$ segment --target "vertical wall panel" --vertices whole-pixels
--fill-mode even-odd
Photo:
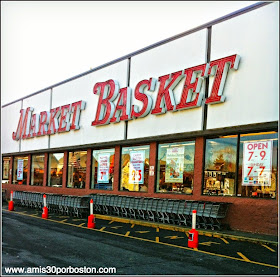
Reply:
[[[235,54],[239,54],[241,58],[238,71],[230,70],[228,75],[224,91],[226,98],[225,102],[220,104],[209,105],[208,110],[207,129],[235,126],[248,124],[277,121],[279,117],[279,3],[277,2],[215,25],[212,28],[211,60]]]
[[[94,85],[99,82],[103,82],[112,79],[118,81],[121,88],[126,87],[127,81],[128,60],[124,60],[124,61],[111,65],[105,68],[79,78],[72,81],[53,88],[52,103],[52,108],[73,103],[81,100],[86,102],[86,108],[81,112],[80,121],[80,130],[72,130],[69,132],[53,134],[50,138],[50,148],[58,147],[73,146],[95,143],[112,141],[124,139],[124,130],[125,124],[123,122],[101,126],[92,126],[91,124],[95,119],[97,106],[99,99],[99,95],[94,94],[93,91]]]
[[[22,101],[19,101],[15,103],[7,106],[6,107],[1,109],[1,151],[3,154],[6,153],[19,152],[20,141],[13,141],[12,136],[13,132],[16,132],[20,115],[20,113]]]
[[[35,114],[39,115],[41,111],[45,111],[49,112],[51,107],[50,106],[50,96],[51,90],[46,90],[48,91],[43,92],[31,97],[29,97],[23,100],[23,109],[30,107],[34,108],[33,114]],[[45,136],[36,137],[28,139],[21,140],[21,151],[29,151],[41,149],[47,149],[48,147],[48,135],[43,135]]]
[[[135,56],[131,58],[130,86],[134,89],[139,81],[153,77],[157,79],[161,76],[179,71],[184,69],[206,63],[206,48],[207,34],[206,29],[202,30],[158,47],[151,50]],[[174,112],[170,112],[160,115],[154,115],[150,114],[143,118],[139,118],[128,122],[128,139],[184,132],[202,130],[202,107],[192,109]],[[182,92],[185,79],[184,77],[174,90],[176,103],[180,102]],[[153,97],[153,107],[154,107],[159,86],[158,84],[155,91],[146,93]],[[142,107],[142,103],[134,99],[133,103]],[[204,90],[204,84],[202,90]]]

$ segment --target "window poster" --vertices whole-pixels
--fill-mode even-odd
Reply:
[[[8,179],[9,177],[9,162],[8,160],[4,160],[3,167],[3,179]]]
[[[271,140],[264,140],[261,141],[244,142],[243,151],[243,160],[242,181],[242,185],[245,186],[260,186],[258,185],[270,186],[271,184],[272,161],[272,157],[273,141]]]
[[[184,159],[184,147],[175,147],[167,149],[166,160],[166,165],[165,182],[168,183],[172,183],[174,182],[179,183],[183,183],[183,179]]]
[[[17,164],[17,180],[23,180],[23,166],[24,160],[22,159],[18,159]]]
[[[144,182],[144,170],[145,152],[143,151],[131,151],[130,154],[130,158],[129,177],[129,183],[132,184],[143,184]]]
[[[110,158],[110,154],[104,153],[98,155],[98,167],[97,182],[100,183],[109,183],[109,174]]]

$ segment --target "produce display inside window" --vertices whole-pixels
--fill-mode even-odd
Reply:
[[[113,149],[106,149],[102,150],[94,150],[92,154],[92,169],[91,188],[98,189],[111,190],[113,189],[114,173],[114,164],[115,150]]]
[[[226,136],[213,139],[206,139],[205,159],[204,174],[204,178],[203,195],[226,195],[231,196],[235,195],[236,158],[237,156],[237,135],[231,136]]]
[[[28,156],[16,156],[15,158],[14,156],[13,167],[13,179],[12,183],[14,184],[25,185],[27,184],[27,180],[28,164]]]
[[[70,188],[78,188],[82,189],[85,188],[86,176],[86,171],[87,155],[87,151],[79,151],[77,152],[69,152],[68,159],[68,176],[67,187]]]
[[[44,154],[40,155],[32,155],[32,159],[31,176],[31,185],[38,186],[43,186],[44,167]]]
[[[57,187],[62,187],[63,168],[64,162],[64,153],[53,153],[49,154],[49,164],[48,169],[49,167],[48,174],[48,186]]]
[[[122,148],[121,171],[121,181],[120,190],[133,191],[148,192],[149,163],[149,156],[150,148],[148,144],[144,146],[132,147],[126,147]]]
[[[265,133],[241,134],[240,137],[240,143],[238,177],[238,192],[237,196],[251,197],[256,198],[276,198],[276,190],[278,179],[278,171],[277,167],[278,159],[278,132],[263,132]]]
[[[156,192],[165,193],[163,192],[172,193],[179,193],[192,194],[193,190],[194,168],[194,163],[195,141],[185,141],[187,142],[173,143],[163,144],[159,144],[158,149],[157,177],[157,187]]]

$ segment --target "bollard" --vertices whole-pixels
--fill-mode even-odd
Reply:
[[[90,202],[90,215],[88,217],[88,222],[87,227],[89,228],[93,228],[94,230],[95,226],[95,217],[93,213],[93,199],[91,199]]]
[[[188,247],[192,248],[196,248],[197,250],[198,246],[198,233],[196,229],[195,230],[196,226],[196,210],[193,210],[192,219],[192,228],[189,232],[188,243]]]
[[[14,211],[14,207],[13,196],[13,191],[11,191],[9,204],[8,205],[8,210],[10,211]]]
[[[46,196],[44,193],[43,198],[43,205],[44,205],[43,209],[42,218],[47,219],[48,217],[48,210],[46,200]]]

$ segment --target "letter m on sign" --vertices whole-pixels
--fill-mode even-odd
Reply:
[[[26,132],[29,132],[30,124],[31,113],[33,110],[33,108],[29,107],[25,110],[26,109],[21,109],[20,113],[20,117],[17,128],[16,132],[13,132],[12,136],[13,140],[18,140],[22,138],[26,138]]]

